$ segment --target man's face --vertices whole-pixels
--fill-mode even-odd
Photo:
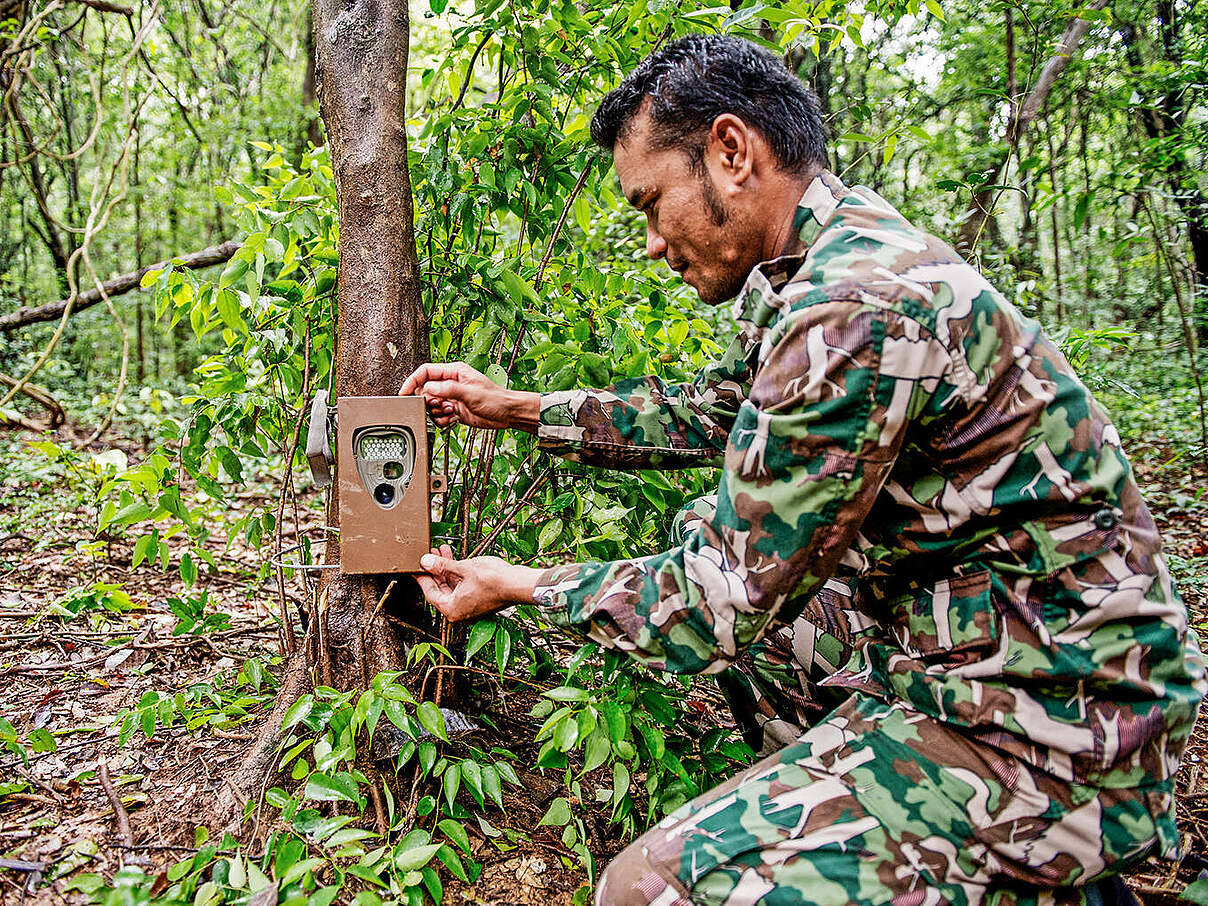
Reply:
[[[693,171],[686,153],[678,149],[652,150],[650,146],[650,122],[647,112],[638,112],[626,137],[614,147],[614,164],[623,192],[632,205],[647,216],[647,254],[653,259],[665,258],[669,266],[694,288],[706,304],[718,304],[736,296],[753,266],[761,259],[762,243],[752,233],[749,213],[725,199],[724,170],[718,179],[707,145],[703,171]]]

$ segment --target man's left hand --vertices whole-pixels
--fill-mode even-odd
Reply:
[[[516,604],[530,603],[540,570],[508,563],[500,558],[491,556],[459,560],[452,559],[452,549],[445,545],[420,559],[425,572],[417,574],[416,578],[427,600],[452,622],[478,618]]]

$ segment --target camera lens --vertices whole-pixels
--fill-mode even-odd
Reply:
[[[387,506],[392,503],[394,496],[394,488],[388,484],[382,483],[375,488],[373,493],[376,501],[383,506]]]
[[[388,461],[383,466],[383,473],[386,478],[392,480],[396,480],[402,477],[404,470],[403,466],[400,462],[394,461]]]

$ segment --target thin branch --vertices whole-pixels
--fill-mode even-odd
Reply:
[[[457,110],[462,103],[469,87],[473,79],[475,64],[480,53],[493,35],[493,31],[487,30],[471,56],[465,77],[458,94],[450,109],[450,114]]]
[[[118,827],[119,841],[127,847],[133,842],[128,814],[110,778],[106,762],[101,757],[98,761],[98,778],[114,811]]]
[[[79,293],[72,307],[74,311],[85,309],[115,296],[123,294],[139,287],[142,279],[149,271],[166,269],[173,259],[167,259],[118,276],[104,282],[99,289],[91,289]],[[10,332],[30,324],[51,321],[61,317],[70,300],[66,299],[34,307],[23,307],[11,313],[0,316],[0,332]],[[198,269],[223,263],[230,259],[241,246],[240,242],[229,240],[218,245],[177,257],[177,269]]]
[[[57,428],[65,422],[65,413],[62,407],[52,395],[40,387],[27,383],[22,388],[22,393],[46,409],[50,417],[49,424],[42,426],[21,418],[17,423],[32,430],[38,431]],[[0,372],[0,383],[12,387],[18,386],[17,380],[6,374]],[[0,427],[9,416],[0,415]]]
[[[1018,111],[1007,127],[1005,138],[1009,150],[994,164],[985,182],[986,187],[975,192],[959,229],[955,243],[956,249],[968,258],[972,257],[987,223],[997,204],[1001,191],[996,185],[1018,147],[1019,140],[1037,117],[1048,99],[1057,79],[1068,66],[1090,26],[1092,21],[1075,16],[1067,25],[1053,53],[1046,62],[1024,101],[1016,109],[1012,98],[1012,107]],[[1092,0],[1084,9],[1088,11],[1098,11],[1107,6],[1110,0]]]
[[[89,7],[98,11],[119,14],[131,19],[134,15],[134,11],[132,8],[103,0],[67,0],[67,2],[75,2]]]

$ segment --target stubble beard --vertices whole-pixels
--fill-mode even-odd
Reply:
[[[709,284],[697,288],[698,295],[705,304],[715,306],[725,303],[736,296],[746,281],[747,273],[736,273],[731,275],[723,274]],[[733,213],[720,197],[708,172],[704,171],[700,175],[702,200],[713,226],[720,228],[725,226],[733,220]]]

